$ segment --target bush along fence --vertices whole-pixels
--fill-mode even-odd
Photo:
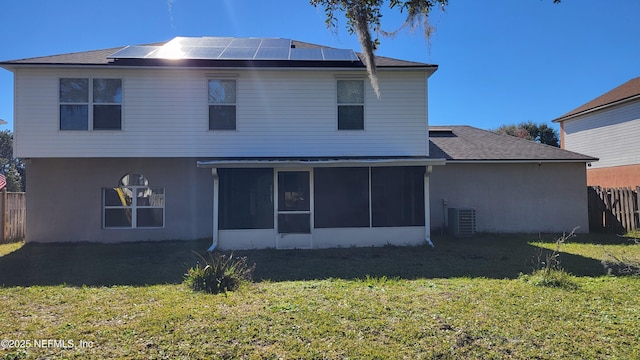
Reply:
[[[7,192],[5,189],[0,192],[0,243],[8,243],[20,241],[25,238],[26,224],[26,196],[24,192]]]
[[[624,233],[640,229],[640,186],[633,188],[612,188],[590,187],[588,189],[589,223],[591,232],[609,232]]]

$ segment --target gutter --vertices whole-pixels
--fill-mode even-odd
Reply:
[[[433,170],[431,165],[426,166],[423,182],[424,192],[424,205],[425,209],[424,213],[425,229],[425,240],[426,244],[433,248],[435,247],[430,237],[430,230],[431,226],[430,221],[430,188],[429,177]]]
[[[503,164],[512,163],[516,164],[535,163],[541,164],[542,163],[587,163],[594,162],[600,160],[597,158],[587,158],[585,159],[548,159],[534,160],[536,159],[529,160],[525,159],[505,160],[455,160],[453,159],[447,160],[447,164],[453,164],[457,163],[462,164],[475,164],[479,163],[486,164]]]
[[[323,159],[315,160],[311,159],[307,160],[299,159],[264,159],[242,160],[221,160],[197,161],[197,167],[202,168],[238,168],[247,167],[252,168],[263,167],[298,167],[302,166],[325,167],[348,167],[403,166],[426,166],[445,165],[446,159],[433,159],[419,158],[415,159],[405,158],[392,158],[390,159]]]
[[[362,72],[366,74],[366,69],[361,67],[321,67],[303,66],[299,67],[257,66],[231,67],[209,66],[188,66],[150,65],[126,65],[104,64],[57,64],[35,63],[0,63],[0,67],[4,68],[10,71],[18,67],[37,68],[71,68],[75,67],[82,68],[98,68],[121,69],[161,69],[200,70],[205,69],[238,71],[242,70],[259,71],[272,71],[276,70],[281,71],[343,71]],[[392,71],[425,72],[430,72],[431,74],[437,70],[439,66],[428,66],[384,67],[377,67],[378,72],[387,70]]]
[[[211,170],[214,182],[213,187],[213,224],[212,241],[212,245],[206,250],[209,252],[215,251],[218,245],[219,231],[219,218],[218,214],[219,210],[219,176],[216,168],[214,166]]]

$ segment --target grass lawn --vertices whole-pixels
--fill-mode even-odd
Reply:
[[[84,358],[196,359],[200,358],[295,359],[393,358],[480,359],[640,358],[640,277],[608,277],[599,261],[611,252],[640,256],[640,247],[621,237],[602,235],[580,235],[561,247],[560,264],[571,274],[577,288],[571,290],[536,286],[518,276],[532,271],[553,245],[554,236],[484,235],[469,239],[434,238],[436,248],[418,247],[353,248],[318,250],[271,250],[235,252],[256,263],[255,282],[229,294],[213,295],[192,292],[181,283],[184,272],[197,261],[192,251],[205,251],[208,241],[100,245],[95,244],[0,246],[0,339],[24,340],[0,351],[0,359]]]

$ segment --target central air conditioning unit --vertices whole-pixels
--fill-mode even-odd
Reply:
[[[448,208],[448,227],[450,235],[457,237],[473,236],[476,231],[476,213],[475,209],[467,208]]]

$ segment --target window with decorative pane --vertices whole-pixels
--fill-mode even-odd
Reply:
[[[364,80],[337,80],[337,96],[338,118],[338,130],[364,130]]]
[[[208,81],[208,93],[209,115],[209,130],[236,130],[236,80],[215,80],[213,79]]]
[[[119,186],[112,188],[103,188],[103,224],[104,228],[160,228],[164,227],[164,210],[165,198],[164,189],[160,187],[150,187],[147,179],[142,174],[127,174],[120,181]]]

